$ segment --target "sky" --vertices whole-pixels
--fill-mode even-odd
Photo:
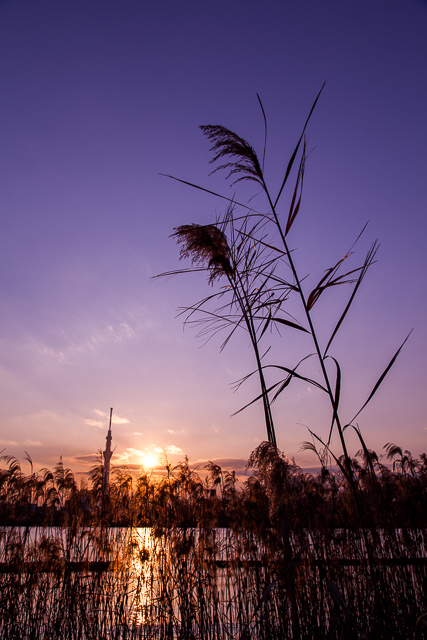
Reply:
[[[257,189],[230,187],[221,171],[211,175],[209,144],[198,127],[204,124],[222,124],[249,141],[262,156],[264,124],[256,93],[261,97],[269,123],[265,175],[272,192],[276,192],[317,92],[327,82],[306,131],[308,156],[301,210],[288,238],[308,291],[349,248],[367,221],[352,264],[361,263],[371,242],[378,238],[381,246],[331,352],[341,363],[343,379],[341,408],[344,422],[353,417],[411,328],[415,329],[374,398],[357,420],[368,446],[379,452],[390,441],[417,455],[426,450],[427,369],[426,300],[427,1],[423,0],[215,0],[155,0],[0,0],[0,390],[0,450],[22,460],[26,450],[37,467],[52,467],[62,454],[65,464],[78,472],[87,470],[105,441],[109,411],[113,407],[114,463],[140,465],[146,455],[178,461],[186,454],[195,465],[216,459],[226,467],[242,468],[252,450],[266,438],[261,405],[257,403],[236,416],[230,416],[259,393],[254,379],[234,393],[231,384],[253,370],[253,355],[243,331],[220,353],[221,335],[204,344],[192,327],[184,327],[176,311],[212,293],[204,272],[153,280],[160,273],[191,265],[179,261],[179,248],[170,235],[179,224],[209,224],[224,210],[226,202],[163,176],[169,174],[246,202]],[[330,427],[329,409],[321,391],[295,380],[273,406],[278,447],[306,468],[317,463],[314,456],[299,449],[311,429],[324,439]],[[350,289],[328,292],[312,313],[323,344],[345,306]],[[281,338],[271,336],[270,362],[290,367],[313,349],[309,342],[283,330]],[[347,433],[351,453],[360,448],[354,434]],[[265,211],[267,206],[259,193],[253,203]],[[336,436],[331,443],[335,452],[342,453]],[[283,216],[291,197],[284,193]]]

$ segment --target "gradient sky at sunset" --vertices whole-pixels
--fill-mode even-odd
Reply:
[[[209,144],[197,127],[202,124],[223,124],[250,141],[262,155],[263,121],[256,95],[260,94],[269,120],[266,175],[275,193],[314,99],[325,80],[326,85],[308,128],[308,158],[301,214],[288,238],[309,287],[346,252],[369,219],[354,261],[362,260],[371,241],[378,237],[382,247],[332,351],[343,365],[343,417],[352,418],[412,326],[415,330],[385,382],[358,422],[369,446],[379,451],[390,440],[417,454],[427,450],[427,340],[426,336],[427,294],[427,2],[419,0],[147,0],[1,0],[0,5],[0,262],[0,373],[1,379],[0,448],[21,458],[25,449],[38,466],[52,466],[61,454],[72,469],[85,470],[97,449],[104,446],[110,406],[114,408],[113,442],[117,462],[139,463],[144,452],[159,456],[164,448],[175,461],[187,453],[192,461],[230,458],[235,467],[266,437],[261,408],[258,404],[233,418],[229,416],[258,393],[254,382],[233,393],[231,384],[253,369],[252,355],[243,333],[220,354],[221,337],[204,346],[176,315],[177,307],[190,304],[211,292],[202,273],[152,281],[153,275],[180,267],[178,246],[169,236],[178,224],[211,222],[225,207],[222,201],[159,175],[171,174],[230,196],[234,193],[219,172],[211,176]],[[306,467],[317,462],[299,451],[299,444],[308,438],[307,426],[324,437],[330,424],[323,397],[305,384],[294,382],[273,407],[279,447]],[[333,326],[349,292],[329,293],[314,314],[323,338]],[[283,330],[281,341],[274,341],[274,360],[290,367],[311,348]],[[352,452],[358,444],[350,437]]]

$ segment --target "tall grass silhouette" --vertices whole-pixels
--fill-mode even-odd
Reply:
[[[102,465],[97,465],[90,481],[79,486],[68,469],[69,486],[58,503],[55,474],[43,469],[26,476],[16,458],[4,458],[0,472],[0,638],[281,638],[410,638],[417,624],[417,637],[422,638],[427,583],[426,534],[427,492],[427,454],[416,457],[389,442],[381,456],[372,451],[368,460],[362,448],[350,462],[360,493],[360,505],[367,523],[378,588],[374,591],[365,546],[347,474],[324,466],[318,476],[305,473],[268,441],[254,451],[247,464],[253,473],[240,483],[234,473],[211,462],[203,474],[197,473],[186,460],[172,466],[167,460],[159,476],[142,472],[135,476],[124,468],[113,470],[108,511],[103,509],[96,474],[102,478]],[[36,501],[35,485],[40,486]]]
[[[195,323],[206,339],[225,329],[224,348],[240,328],[248,335],[256,366],[237,385],[256,375],[261,390],[244,408],[262,402],[267,438],[251,453],[244,481],[211,460],[202,474],[191,467],[187,458],[175,465],[165,459],[160,473],[132,473],[125,467],[113,468],[106,487],[102,451],[87,478],[79,484],[61,459],[54,468],[35,471],[29,454],[24,458],[31,468],[28,476],[14,456],[2,456],[0,475],[0,638],[63,639],[125,639],[264,640],[377,639],[425,637],[427,578],[427,454],[417,457],[393,443],[387,443],[382,454],[369,449],[355,420],[377,392],[397,358],[407,338],[397,350],[350,421],[341,419],[342,367],[331,349],[364,279],[376,258],[377,242],[372,243],[360,264],[349,266],[354,246],[320,276],[315,287],[305,291],[306,281],[297,269],[290,243],[295,221],[302,210],[302,192],[307,159],[305,132],[321,92],[314,103],[287,166],[277,195],[270,192],[264,173],[267,124],[264,109],[265,143],[261,161],[249,142],[223,126],[207,125],[200,128],[211,144],[213,171],[224,170],[237,187],[246,181],[264,194],[265,212],[235,199],[215,194],[227,202],[225,213],[209,224],[190,223],[175,228],[173,235],[191,266],[162,276],[203,269],[213,290],[205,298],[181,310],[186,323]],[[300,381],[317,388],[327,397],[330,408],[329,435],[323,439],[311,429],[312,440],[301,445],[318,456],[321,471],[316,475],[306,473],[278,449],[271,405]],[[311,350],[295,362],[266,361],[268,335],[273,328],[281,328],[284,341],[295,331],[311,340]],[[313,309],[325,292],[346,285],[352,289],[324,344],[314,322]],[[357,434],[361,449],[352,457],[345,438],[350,429]],[[307,372],[307,363],[315,358],[320,375],[316,378]],[[284,210],[282,202],[291,178],[290,201]],[[332,433],[339,435],[340,451],[332,450]],[[290,314],[297,302],[303,321]],[[209,189],[179,180],[210,193]],[[268,357],[280,358],[273,350]]]
[[[345,432],[349,429],[357,433],[370,472],[372,487],[376,488],[376,477],[372,455],[355,420],[373,398],[393,365],[410,334],[403,341],[352,418],[343,422],[340,407],[343,372],[337,356],[332,354],[333,344],[353,303],[366,274],[375,261],[378,247],[377,240],[372,243],[361,263],[356,266],[347,266],[363,231],[352,246],[320,276],[315,287],[307,290],[301,271],[296,265],[290,243],[295,221],[301,212],[302,197],[307,158],[306,130],[322,91],[323,86],[313,104],[287,166],[277,195],[271,192],[264,173],[267,138],[267,118],[261,101],[258,97],[264,120],[265,137],[262,161],[248,141],[222,125],[204,125],[200,128],[211,144],[213,172],[226,171],[226,177],[237,189],[240,183],[249,182],[265,196],[265,210],[261,211],[242,202],[237,195],[231,198],[173,176],[175,180],[214,195],[228,203],[226,211],[214,224],[204,225],[197,223],[182,225],[174,230],[173,235],[182,246],[180,258],[192,258],[193,269],[179,270],[160,275],[173,275],[201,268],[208,271],[210,285],[225,276],[227,284],[211,295],[182,310],[186,323],[202,323],[201,336],[209,335],[225,328],[230,329],[221,347],[226,345],[238,327],[247,330],[255,357],[256,369],[238,382],[238,386],[257,373],[260,384],[260,394],[240,410],[244,409],[262,400],[268,440],[274,451],[277,445],[271,406],[296,381],[302,381],[322,391],[328,399],[331,411],[329,435],[325,440],[311,429],[312,442],[303,443],[302,448],[316,452],[323,467],[327,461],[334,461],[346,479],[350,490],[368,565],[370,585],[376,601],[381,600],[381,588],[375,564],[374,549],[370,528],[361,500],[361,489],[348,449]],[[271,350],[265,343],[267,330],[279,326],[283,328],[284,338],[292,339],[291,332],[306,332],[311,338],[311,351],[302,354],[296,363],[266,362],[262,356]],[[335,290],[343,285],[352,287],[342,313],[336,319],[330,334],[322,343],[313,315],[313,309],[326,291]],[[283,503],[280,513],[282,540],[287,562],[292,563],[288,509]],[[293,637],[300,638],[300,627],[295,598],[296,582],[290,575],[288,589],[290,594]],[[304,320],[298,323],[288,310],[291,298],[297,298]],[[309,377],[305,370],[308,360],[315,357],[321,377]],[[332,436],[336,430],[342,450],[340,455],[331,449]],[[282,200],[291,179],[290,202],[284,211]],[[330,590],[337,603],[341,602],[335,585],[329,581]],[[267,374],[278,373],[275,382],[267,382]],[[270,352],[270,356],[276,359],[276,352]],[[221,306],[211,307],[220,300]]]
[[[331,409],[330,432],[326,442],[312,432],[313,438],[322,449],[322,455],[333,455],[329,447],[333,430],[337,430],[344,457],[344,466],[351,485],[353,476],[345,435],[346,428],[356,429],[363,447],[364,442],[355,420],[372,399],[395,361],[409,336],[404,341],[379,377],[368,396],[351,420],[343,422],[340,415],[342,373],[338,358],[330,354],[331,348],[367,272],[375,261],[378,245],[377,241],[372,243],[362,263],[345,270],[359,236],[353,246],[319,278],[318,283],[311,291],[305,291],[303,278],[296,266],[289,243],[289,235],[300,212],[307,156],[305,132],[323,88],[314,102],[286,169],[277,196],[271,193],[264,175],[267,135],[267,122],[263,105],[258,97],[264,118],[265,138],[262,162],[252,146],[236,133],[220,125],[206,125],[199,127],[211,143],[213,173],[224,170],[234,186],[246,181],[252,183],[265,195],[266,211],[261,212],[233,198],[214,193],[219,198],[229,203],[225,212],[215,223],[206,225],[195,223],[182,225],[175,229],[173,236],[182,245],[180,258],[191,258],[192,264],[207,271],[209,284],[226,277],[227,285],[182,311],[186,322],[203,324],[199,335],[206,336],[227,328],[229,332],[221,347],[226,345],[238,328],[247,330],[256,361],[256,371],[245,377],[240,384],[256,373],[259,377],[261,393],[243,409],[262,400],[268,441],[276,446],[276,436],[270,404],[286,391],[294,380],[302,381],[321,390],[328,398]],[[297,363],[283,363],[263,364],[262,354],[269,350],[264,343],[268,329],[273,327],[285,329],[284,338],[290,339],[290,332],[304,332],[310,335],[314,353],[305,353]],[[349,284],[353,289],[325,344],[321,344],[312,311],[325,291]],[[297,297],[305,319],[305,326],[291,317],[286,307],[292,297]],[[311,357],[316,357],[321,373],[320,379],[312,379],[300,372]],[[287,213],[283,211],[282,196],[296,166],[296,174]],[[269,386],[266,381],[266,370],[278,373],[280,379]],[[180,182],[211,194],[211,190],[173,176]],[[195,268],[162,273],[159,277],[188,272]],[[332,374],[327,367],[328,359],[335,365]],[[222,304],[213,308],[216,301]]]

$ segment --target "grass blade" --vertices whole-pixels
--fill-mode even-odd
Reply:
[[[396,360],[402,349],[412,333],[414,329],[410,331],[401,345],[376,383],[373,388],[367,400],[353,418],[348,425],[352,425],[351,424],[367,405],[375,394],[378,389],[391,368]]]
[[[334,330],[328,343],[324,353],[324,358],[329,350],[331,344],[347,314],[352,304],[358,289],[369,267],[373,264],[373,260],[375,256],[378,249],[378,244],[376,240],[372,245],[367,255],[358,279],[348,302]]]
[[[270,317],[269,320],[268,324],[270,324],[270,322],[276,322],[290,327],[307,333],[310,333],[307,329],[296,323],[287,320],[282,318],[274,317]],[[258,319],[262,320],[263,318],[258,316],[254,316],[254,319]],[[265,331],[266,327],[265,326],[263,331],[261,335],[263,335]]]
[[[267,121],[265,111],[260,97],[258,93],[256,93],[262,111],[264,122],[264,146],[263,150],[262,167],[262,172],[264,172],[265,160],[266,149],[267,141]]]
[[[328,441],[328,445],[331,439],[333,427],[338,415],[338,408],[340,399],[341,385],[341,371],[340,366],[337,360],[332,356],[326,356],[326,358],[330,357],[335,363],[337,371],[336,378],[335,390],[333,404],[333,415]]]
[[[304,174],[306,157],[306,144],[304,141],[302,156],[299,169],[296,183],[293,196],[291,203],[286,226],[285,233],[285,237],[287,236],[299,211],[300,207],[302,194]],[[300,193],[298,201],[295,205],[299,184],[300,186]]]
[[[167,177],[174,180],[210,194],[225,200],[236,205],[244,208],[259,215],[264,215],[252,208],[242,203],[236,201],[235,199],[227,197],[221,194],[219,194],[208,189],[187,181],[168,174],[159,173],[162,177]]]
[[[297,154],[306,129],[309,121],[319,98],[325,86],[326,82],[324,82],[312,106],[311,110],[307,119],[304,126],[302,133],[293,153],[289,162],[286,170],[284,179],[281,186],[278,194],[274,203],[274,208],[276,207],[279,200],[295,160]]]

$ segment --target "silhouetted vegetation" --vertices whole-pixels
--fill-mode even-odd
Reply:
[[[272,527],[271,514],[281,500],[286,500],[289,528],[294,531],[306,527],[313,529],[334,529],[346,526],[357,528],[359,523],[342,456],[338,461],[342,466],[335,468],[323,466],[317,475],[306,473],[268,442],[263,442],[252,454],[248,462],[248,477],[242,484],[233,471],[224,471],[212,462],[202,473],[192,469],[187,458],[175,465],[166,460],[161,471],[156,473],[142,469],[138,475],[124,467],[114,468],[107,507],[102,507],[103,464],[99,462],[79,484],[70,469],[65,468],[61,459],[52,471],[44,469],[26,475],[17,459],[11,456],[2,456],[3,466],[0,470],[0,512],[2,526],[59,526],[64,527],[98,525],[102,522],[111,527],[232,527],[250,529],[263,523],[267,530]],[[390,442],[381,456],[370,450],[360,450],[350,462],[369,530],[381,528],[422,529],[427,525],[427,456],[424,452],[418,459]]]
[[[265,146],[261,162],[249,142],[223,126],[203,125],[202,130],[212,144],[213,161],[236,181],[254,183],[266,199],[266,212],[219,194],[229,205],[214,224],[182,224],[172,234],[181,246],[181,258],[191,258],[192,267],[164,275],[204,269],[210,284],[219,287],[204,299],[182,310],[186,323],[198,323],[205,338],[227,328],[223,348],[240,327],[248,334],[256,369],[236,383],[238,387],[253,375],[258,377],[261,393],[248,404],[262,403],[268,442],[264,442],[250,455],[247,480],[239,483],[235,473],[210,462],[203,475],[190,467],[187,459],[174,466],[166,460],[160,476],[143,470],[137,475],[124,468],[114,469],[107,488],[101,456],[86,480],[79,483],[61,461],[53,470],[32,471],[26,476],[15,457],[2,457],[7,466],[0,471],[0,637],[5,638],[60,639],[160,638],[293,640],[422,637],[427,618],[426,520],[427,516],[427,455],[417,458],[389,442],[382,457],[368,448],[355,420],[377,392],[404,345],[400,346],[351,420],[341,419],[342,370],[337,357],[329,352],[367,272],[376,259],[377,243],[371,244],[363,261],[341,273],[353,252],[354,245],[320,276],[315,287],[305,291],[306,277],[298,269],[287,237],[299,215],[307,156],[305,134],[317,97],[287,166],[276,198],[271,195],[264,174]],[[310,431],[312,440],[302,446],[319,456],[320,474],[307,474],[277,449],[272,403],[300,381],[324,392],[331,410],[328,438]],[[351,291],[322,345],[311,311],[327,289],[335,290],[349,284]],[[282,363],[266,341],[272,330],[281,328],[285,336],[306,335],[312,353],[302,353],[298,362]],[[279,207],[294,165],[298,170],[284,219]],[[357,433],[361,448],[353,458],[347,449],[347,429]],[[337,433],[342,453],[332,451],[332,433]]]
[[[390,443],[382,456],[362,450],[350,460],[372,553],[376,584],[374,588],[352,490],[345,471],[324,466],[316,476],[305,472],[267,441],[255,450],[247,463],[252,473],[241,483],[234,474],[211,462],[202,474],[191,468],[187,459],[175,465],[165,461],[161,476],[142,471],[137,475],[124,468],[113,469],[107,508],[102,506],[102,464],[94,465],[88,481],[77,483],[72,472],[59,462],[52,472],[45,469],[25,475],[18,460],[4,457],[0,475],[1,528],[0,533],[0,636],[6,638],[230,638],[365,638],[403,638],[412,635],[418,617],[426,611],[427,565],[426,559],[427,455],[418,458]]]
[[[308,155],[305,133],[323,87],[313,105],[283,175],[280,187],[273,195],[264,170],[267,141],[267,120],[260,100],[266,130],[262,161],[248,141],[222,125],[207,125],[200,128],[211,144],[213,172],[225,170],[233,185],[256,187],[231,197],[178,178],[173,179],[206,192],[227,203],[226,212],[208,224],[185,224],[176,228],[173,235],[181,246],[180,258],[191,259],[192,267],[160,274],[164,276],[206,270],[209,284],[217,286],[209,296],[181,310],[185,323],[200,326],[199,336],[208,338],[225,329],[228,333],[220,348],[224,348],[237,330],[243,329],[249,337],[257,368],[235,383],[237,388],[252,376],[259,376],[260,394],[240,410],[262,401],[268,442],[252,454],[249,463],[259,469],[240,496],[244,504],[221,516],[233,531],[239,526],[252,531],[250,521],[252,516],[260,545],[266,545],[270,538],[283,563],[274,583],[286,591],[286,615],[281,608],[272,616],[278,626],[270,637],[315,637],[319,627],[319,637],[366,637],[402,637],[410,632],[398,626],[409,610],[403,591],[398,585],[396,565],[402,566],[402,534],[409,531],[408,543],[415,553],[418,530],[424,531],[421,479],[424,458],[414,462],[410,454],[389,443],[387,452],[395,467],[392,473],[368,447],[355,420],[373,399],[399,355],[410,333],[392,356],[365,399],[357,400],[358,408],[353,416],[342,417],[343,372],[338,356],[331,351],[368,270],[376,261],[378,243],[374,240],[360,263],[351,266],[352,254],[366,227],[348,250],[327,261],[330,266],[312,284],[289,241],[302,210],[302,195]],[[322,392],[331,407],[327,438],[309,429],[312,440],[303,444],[303,449],[315,452],[323,469],[318,477],[307,476],[278,454],[272,404],[301,382]],[[343,286],[350,288],[339,315],[332,319],[329,305],[325,306],[321,333],[312,310],[326,300],[325,291],[343,291]],[[296,362],[281,362],[280,341],[271,341],[271,334],[294,341],[301,335],[307,340],[297,342],[304,348]],[[356,433],[362,448],[354,458],[349,454],[347,432]],[[297,173],[289,192],[289,205],[282,205],[294,167]],[[331,447],[335,433],[340,444],[340,454]],[[303,596],[307,585],[312,583],[311,598]],[[252,489],[260,501],[247,499]],[[300,575],[307,563],[311,566],[308,574]],[[339,473],[331,473],[330,464],[334,463]],[[412,590],[421,594],[418,585],[412,584]],[[325,595],[334,602],[335,614]],[[238,524],[233,523],[233,513],[238,514]],[[289,627],[279,627],[286,617]],[[419,618],[418,634],[425,618]],[[258,527],[265,526],[263,539]],[[423,558],[417,556],[416,563],[423,564]],[[310,627],[306,615],[313,615]],[[338,572],[338,565],[347,569]]]
[[[298,141],[288,162],[280,188],[275,197],[269,187],[264,170],[267,141],[267,121],[262,103],[258,96],[264,119],[265,137],[262,161],[249,143],[233,131],[221,125],[206,125],[199,127],[211,143],[213,173],[226,170],[226,180],[233,180],[232,185],[243,184],[255,185],[257,192],[252,193],[248,203],[255,197],[263,196],[264,202],[257,208],[194,184],[175,178],[180,182],[214,195],[228,204],[225,214],[218,216],[214,224],[185,224],[175,228],[173,236],[181,246],[180,258],[191,259],[192,267],[160,274],[161,277],[203,270],[207,272],[209,284],[226,279],[226,283],[205,298],[181,310],[187,324],[196,324],[201,327],[199,336],[210,336],[224,330],[229,331],[220,349],[225,347],[236,331],[242,329],[247,333],[255,357],[256,369],[235,383],[237,387],[256,374],[260,384],[260,394],[240,410],[262,401],[268,441],[276,447],[276,434],[271,405],[284,393],[289,393],[291,385],[302,382],[321,391],[328,400],[331,412],[329,435],[325,440],[310,430],[313,442],[306,444],[306,448],[313,448],[321,460],[334,459],[346,476],[353,494],[354,506],[365,541],[369,560],[371,564],[370,544],[365,535],[366,529],[351,458],[347,449],[346,430],[355,430],[364,449],[366,445],[355,420],[376,394],[409,336],[403,342],[377,380],[368,396],[351,419],[343,420],[340,409],[343,374],[337,355],[331,355],[332,345],[350,309],[369,268],[374,264],[378,246],[377,240],[371,244],[362,263],[356,266],[347,267],[355,245],[363,234],[364,228],[348,251],[341,253],[318,279],[316,286],[307,288],[306,275],[297,264],[294,252],[290,247],[289,235],[301,210],[303,188],[307,159],[306,129],[322,91],[322,87],[313,104]],[[312,310],[328,290],[341,290],[343,285],[352,287],[339,318],[334,319],[324,341],[320,339]],[[266,341],[273,331],[278,336],[280,327],[283,331],[283,338],[293,339],[302,333],[307,336],[310,351],[303,352],[298,362],[282,362],[277,360],[279,351]],[[290,205],[283,210],[282,199],[294,167],[298,167],[293,187],[290,192]],[[340,458],[331,449],[332,436],[336,430],[342,450]],[[314,359],[317,363],[313,373],[307,368]],[[267,381],[267,376],[275,376],[275,380]]]

